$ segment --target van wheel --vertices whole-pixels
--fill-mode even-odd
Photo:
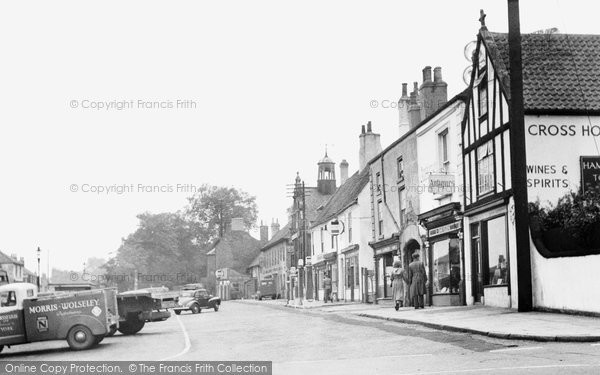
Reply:
[[[219,304],[214,304],[214,310],[216,313],[219,309]]]
[[[102,342],[105,337],[104,335],[96,335],[95,337],[95,341],[94,345],[98,345],[101,341]]]
[[[180,315],[181,314],[181,310],[174,310],[174,311],[176,315]]]
[[[197,314],[201,312],[201,310],[197,304],[193,304],[195,305],[192,305],[190,309],[191,309],[192,314]]]
[[[4,348],[4,345],[0,345],[0,351],[1,353]]]
[[[95,344],[96,340],[95,336],[93,334],[89,328],[83,325],[76,325],[70,329],[67,335],[67,341],[69,345],[72,350],[83,350],[91,348]]]
[[[118,331],[122,333],[124,335],[131,335],[135,334],[141,330],[144,327],[145,323],[144,321],[140,320],[136,318],[132,318],[120,323],[119,326]]]

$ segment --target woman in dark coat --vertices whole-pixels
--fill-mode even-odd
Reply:
[[[427,277],[425,269],[423,262],[419,260],[420,256],[418,252],[414,252],[412,256],[413,260],[409,265],[408,270],[408,276],[410,284],[410,295],[416,310],[419,308],[424,308],[424,296],[426,292],[426,287]]]
[[[401,262],[396,260],[393,264],[393,271],[391,275],[391,280],[392,292],[395,303],[395,308],[397,312],[403,305],[404,293],[404,284],[407,280],[406,274],[404,270],[401,266]]]

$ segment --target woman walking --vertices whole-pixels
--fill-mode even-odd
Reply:
[[[404,291],[404,284],[407,280],[407,278],[404,270],[401,266],[401,262],[398,260],[393,263],[393,271],[391,275],[391,284],[393,297],[395,301],[395,310],[398,311],[399,307],[403,307]]]

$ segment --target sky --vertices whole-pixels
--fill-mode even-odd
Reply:
[[[507,32],[507,1],[279,1],[163,2],[145,1],[63,1],[3,2],[0,6],[0,143],[2,174],[0,189],[0,251],[25,257],[26,267],[36,272],[36,247],[42,248],[42,271],[50,267],[80,271],[87,257],[111,257],[123,238],[137,228],[136,214],[168,212],[183,209],[195,186],[206,184],[237,187],[256,197],[260,220],[270,223],[275,217],[283,226],[290,201],[286,189],[298,172],[307,185],[316,185],[317,165],[325,150],[336,163],[346,158],[352,174],[358,167],[358,137],[361,125],[371,121],[385,148],[398,137],[398,112],[392,106],[401,94],[401,83],[421,82],[424,66],[441,66],[450,98],[464,89],[463,72],[469,63],[464,56],[464,47],[475,38],[479,28],[479,9],[485,9],[488,30]],[[556,27],[563,33],[600,33],[596,6],[590,0],[521,1],[521,31],[529,32]]]

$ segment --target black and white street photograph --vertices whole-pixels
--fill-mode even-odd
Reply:
[[[496,374],[517,375],[600,374],[600,6],[591,0],[278,1],[274,0],[178,1],[34,1],[0,3],[0,165],[0,374],[38,375],[293,374],[427,375]]]

